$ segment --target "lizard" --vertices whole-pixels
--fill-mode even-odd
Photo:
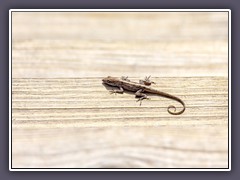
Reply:
[[[175,100],[182,104],[183,108],[181,111],[177,112],[176,111],[176,107],[172,105],[168,106],[167,110],[168,112],[169,113],[173,115],[178,115],[182,114],[185,110],[185,103],[179,98],[170,94],[163,92],[153,88],[149,87],[152,83],[155,84],[154,82],[150,81],[150,76],[145,78],[144,80],[140,80],[139,83],[131,81],[127,77],[121,76],[123,77],[119,78],[109,76],[107,77],[102,79],[103,84],[106,84],[113,87],[117,87],[120,89],[114,89],[110,90],[110,93],[123,93],[124,91],[125,90],[133,92],[135,92],[136,98],[140,97],[139,98],[136,102],[140,101],[140,107],[141,105],[142,100],[147,99],[149,99],[146,94],[142,93],[144,92],[158,95]],[[174,110],[175,111],[171,111],[172,107]]]

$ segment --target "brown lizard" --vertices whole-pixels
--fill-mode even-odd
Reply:
[[[182,114],[185,110],[185,104],[181,99],[177,97],[161,91],[160,91],[147,86],[149,86],[155,82],[150,81],[150,76],[145,78],[145,80],[140,80],[139,83],[133,82],[128,79],[128,77],[124,77],[118,78],[109,76],[103,79],[102,78],[103,83],[111,86],[117,87],[120,89],[118,90],[111,90],[110,93],[123,93],[125,89],[126,90],[133,92],[135,92],[136,97],[138,97],[140,98],[136,101],[140,101],[140,106],[143,99],[149,99],[146,94],[142,93],[145,92],[155,94],[165,97],[175,100],[179,102],[183,105],[183,109],[181,111],[177,112],[175,112],[176,111],[176,107],[172,105],[168,106],[168,112],[173,115],[178,115]],[[174,112],[173,112],[169,110],[172,108],[174,109]]]

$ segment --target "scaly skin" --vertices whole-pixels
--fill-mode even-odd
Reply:
[[[173,115],[178,115],[182,114],[185,110],[185,103],[179,98],[170,94],[154,89],[148,86],[152,83],[155,83],[149,80],[150,76],[145,78],[145,80],[140,80],[139,83],[130,81],[127,77],[118,78],[109,76],[103,79],[102,78],[103,83],[111,86],[117,87],[120,89],[118,90],[112,90],[109,92],[114,93],[123,93],[125,89],[126,90],[133,92],[135,92],[136,97],[141,97],[136,101],[140,101],[140,106],[143,99],[149,99],[146,94],[142,93],[145,92],[155,94],[172,99],[177,101],[183,105],[183,109],[181,111],[177,112],[175,112],[176,111],[176,107],[172,105],[168,106],[168,112]],[[173,112],[169,110],[172,108],[174,109],[174,112]]]

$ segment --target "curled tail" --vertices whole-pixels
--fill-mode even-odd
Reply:
[[[176,97],[173,97],[175,98],[171,98],[181,103],[183,107],[183,109],[181,111],[177,112],[176,111],[176,107],[172,105],[168,106],[168,110],[167,108],[168,113],[172,114],[173,115],[178,115],[182,114],[185,110],[185,103],[180,99]],[[173,108],[174,110],[174,112],[169,109],[172,109]]]
[[[181,103],[183,107],[183,109],[181,111],[177,112],[176,111],[176,107],[172,105],[168,106],[167,110],[168,112],[169,113],[173,115],[178,115],[182,114],[185,110],[185,103],[179,98],[170,94],[163,92],[159,91],[155,90],[157,91],[150,91],[161,96],[166,97],[170,99],[172,99]],[[173,109],[173,111],[171,110],[169,109]]]

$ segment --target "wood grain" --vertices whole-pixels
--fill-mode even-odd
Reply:
[[[154,13],[89,13],[85,12],[77,13],[27,13],[15,12],[13,16],[13,77],[36,78],[96,77],[112,75],[118,77],[124,75],[132,77],[140,77],[150,75],[157,77],[163,77],[188,76],[227,76],[228,54],[228,16],[227,12],[206,13],[168,13],[164,12]]]
[[[19,168],[228,168],[228,12],[112,12],[93,12],[12,12],[12,168]],[[119,77],[128,75],[131,80],[136,81],[150,75],[156,84],[152,87],[179,97],[186,103],[186,111],[180,116],[169,115],[166,108],[170,105],[174,105],[179,109],[183,108],[178,102],[158,96],[150,95],[151,100],[144,100],[142,106],[137,103],[133,93],[128,93],[113,95],[108,93],[109,88],[102,85],[101,79],[109,75]]]
[[[183,115],[175,116],[168,114],[167,109],[168,105],[173,104],[180,108],[182,107],[176,102],[159,96],[151,96],[151,100],[145,100],[141,107],[135,100],[133,92],[115,95],[110,95],[108,91],[101,83],[101,78],[57,79],[13,79],[13,149],[14,167],[141,167],[227,167],[228,113],[227,78],[219,77],[187,77],[185,78],[151,78],[157,83],[154,88],[175,94],[184,100],[186,104],[186,110]],[[21,162],[21,158],[28,158],[25,162]],[[24,144],[27,149],[19,145]]]

